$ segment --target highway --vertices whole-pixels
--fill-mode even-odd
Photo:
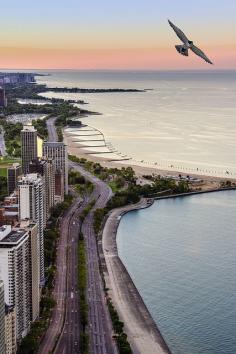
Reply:
[[[112,325],[105,300],[99,268],[99,262],[96,238],[93,228],[93,212],[96,208],[101,208],[105,206],[112,194],[111,189],[103,182],[75,163],[69,161],[69,167],[79,171],[83,176],[94,184],[94,190],[90,196],[85,196],[84,199],[77,198],[60,221],[60,238],[58,246],[57,261],[57,268],[55,280],[55,288],[53,293],[56,303],[50,323],[49,327],[41,343],[38,354],[68,354],[79,353],[79,334],[80,336],[78,284],[77,282],[78,276],[77,270],[78,264],[77,248],[80,226],[79,221],[79,217],[83,210],[90,201],[95,200],[96,202],[92,211],[89,212],[83,223],[82,228],[86,245],[87,257],[87,279],[88,283],[87,294],[87,299],[89,307],[88,316],[89,352],[93,354],[117,354],[118,352],[115,344],[112,338]],[[47,120],[48,136],[48,141],[57,141],[57,135],[54,123],[56,118],[51,118]]]
[[[67,270],[65,280],[65,288],[64,319],[63,324],[61,328],[61,332],[56,346],[54,352],[58,354],[65,353],[79,353],[79,341],[80,329],[79,306],[78,283],[78,273],[77,269],[78,265],[78,256],[79,224],[79,216],[84,208],[87,204],[90,199],[86,197],[80,205],[80,203],[76,205],[74,210],[72,207],[72,212],[71,217],[69,223],[69,227],[67,231],[68,235],[67,255],[66,268]]]
[[[6,154],[6,149],[5,145],[4,132],[3,128],[0,125],[0,156],[5,156]]]
[[[78,276],[77,271],[78,260],[77,255],[77,248],[80,225],[79,222],[79,215],[89,202],[96,200],[93,210],[104,207],[112,194],[110,188],[103,182],[89,173],[76,163],[70,162],[70,167],[78,171],[94,184],[94,189],[91,195],[86,197],[80,205],[71,210],[70,219],[68,227],[68,235],[67,262],[66,266],[67,272],[66,277],[67,281],[64,285],[65,290],[64,315],[64,321],[61,332],[54,353],[56,354],[79,353],[79,299],[77,289],[78,284],[77,279]],[[88,283],[87,298],[89,309],[88,314],[89,352],[95,354],[114,354],[118,353],[114,342],[112,338],[112,326],[105,299],[99,268],[99,263],[96,238],[93,228],[93,211],[90,211],[82,225],[82,230],[86,244],[87,256],[87,279]],[[62,274],[59,278],[65,276]]]
[[[89,328],[90,348],[89,352],[95,354],[109,354],[118,353],[116,346],[112,338],[112,326],[107,306],[105,300],[105,296],[99,269],[99,262],[96,237],[93,227],[93,213],[96,208],[103,208],[112,195],[111,189],[103,182],[91,174],[76,163],[70,162],[70,166],[81,173],[85,178],[91,181],[94,185],[94,190],[90,198],[97,201],[92,211],[88,214],[83,223],[82,230],[86,244],[87,254],[87,278],[88,284],[87,295],[87,299],[89,307],[89,316],[88,320]]]
[[[57,132],[55,127],[55,123],[56,117],[53,117],[46,120],[46,121],[48,133],[48,141],[50,142],[54,142],[58,141],[58,137]]]
[[[73,282],[75,287],[77,285],[76,268],[71,273],[71,266],[77,263],[77,258],[75,258],[76,240],[73,235],[77,234],[74,222],[76,222],[78,215],[87,203],[82,202],[80,198],[77,198],[74,203],[67,211],[61,220],[59,225],[60,231],[60,235],[57,252],[57,260],[56,265],[57,269],[55,279],[55,285],[53,293],[53,296],[56,302],[56,305],[53,312],[48,329],[39,347],[38,353],[42,354],[51,353],[53,352],[57,339],[61,332],[68,314],[67,309],[71,307],[71,316],[72,312],[72,309],[77,311],[74,315],[74,325],[76,330],[74,332],[76,338],[73,338],[75,345],[76,339],[78,342],[79,331],[77,327],[79,322],[78,318],[78,301],[77,292],[73,291],[70,285]],[[68,347],[72,345],[70,336],[68,336]],[[64,353],[76,353],[79,351],[73,350],[71,351],[67,351]]]

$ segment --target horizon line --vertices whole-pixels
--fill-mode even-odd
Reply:
[[[115,68],[111,69],[101,68],[90,68],[92,69],[86,68],[49,68],[12,68],[2,67],[0,70],[7,70],[11,71],[20,70],[20,71],[29,70],[36,71],[34,70],[47,71],[47,70],[54,71],[105,71],[110,72],[114,71],[118,71],[141,72],[163,72],[170,71],[177,72],[175,71],[182,72],[190,72],[195,71],[197,72],[202,71],[206,72],[206,71],[210,72],[231,71],[236,71],[236,67],[234,68],[215,68],[217,67],[211,68],[201,68],[175,69],[171,68],[161,69],[152,69],[138,68],[134,69],[126,68]]]

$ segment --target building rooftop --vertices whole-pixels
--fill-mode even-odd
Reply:
[[[20,167],[22,166],[18,163],[13,163],[12,166],[8,167],[8,169],[15,169]]]
[[[19,204],[8,204],[4,205],[3,203],[3,207],[9,209],[14,208],[18,208],[19,206]]]
[[[24,184],[36,182],[41,182],[42,180],[38,175],[37,173],[29,173],[31,174],[26,174],[26,175],[21,177],[18,181],[19,184]]]
[[[5,211],[4,214],[6,216],[18,216],[18,212],[14,211]]]
[[[10,228],[9,225],[4,226],[0,227],[0,246],[4,244],[16,244],[20,242],[21,240],[25,235],[27,233],[26,230],[22,229],[11,230],[11,226]]]
[[[22,130],[20,131],[24,132],[29,131],[33,132],[37,132],[37,131],[34,127],[33,125],[29,124],[28,125],[24,125]]]
[[[67,145],[63,142],[44,142],[43,145],[46,146],[59,147],[63,147]]]

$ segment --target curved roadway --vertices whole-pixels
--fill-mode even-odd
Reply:
[[[79,322],[79,300],[77,288],[78,288],[78,275],[77,271],[78,263],[78,254],[77,249],[80,226],[79,217],[84,209],[90,201],[95,200],[96,202],[93,210],[89,212],[82,225],[82,230],[86,244],[87,258],[87,277],[88,281],[87,298],[89,309],[88,318],[89,348],[89,352],[93,354],[117,354],[116,346],[112,338],[112,326],[105,299],[99,268],[99,260],[98,256],[96,236],[93,229],[93,211],[97,208],[104,208],[112,194],[111,189],[104,183],[77,164],[69,161],[69,167],[73,168],[78,171],[87,179],[91,181],[94,185],[93,193],[82,200],[78,197],[60,221],[60,237],[58,246],[57,261],[57,268],[55,280],[55,286],[53,294],[56,301],[56,305],[53,311],[48,330],[43,338],[38,351],[39,354],[47,354],[51,353],[60,354],[68,354],[79,353],[79,337],[80,333]],[[48,135],[49,141],[57,141],[57,134],[54,124],[56,118],[51,118],[47,120]]]

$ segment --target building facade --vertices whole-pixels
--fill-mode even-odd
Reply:
[[[4,294],[5,302],[8,306],[15,307],[16,311],[16,335],[18,340],[20,340],[27,335],[30,329],[30,300],[31,296],[30,281],[30,265],[29,267],[30,250],[29,237],[28,232],[22,229],[12,230],[10,225],[0,227],[0,276],[4,283]]]
[[[23,174],[25,174],[29,173],[29,165],[31,161],[37,159],[38,154],[37,149],[37,130],[31,125],[25,125],[22,130],[21,133],[21,150],[22,166],[22,170]]]
[[[5,93],[5,89],[2,87],[0,87],[0,107],[6,107],[7,105],[7,101]]]
[[[11,306],[5,305],[5,348],[6,354],[14,354],[17,352],[17,348],[16,329],[16,312],[15,307]]]
[[[67,146],[62,142],[44,142],[43,147],[43,155],[44,157],[53,159],[55,167],[56,173],[58,172],[56,171],[61,171],[63,175],[64,185],[64,190],[65,194],[68,194],[68,159]]]
[[[27,220],[31,220],[37,224],[38,228],[38,241],[40,253],[40,281],[41,287],[44,283],[44,229],[46,225],[45,214],[45,187],[42,179],[36,174],[27,174],[26,176],[22,176],[18,181],[19,195],[19,219],[22,221]]]
[[[29,256],[30,278],[30,286],[31,290],[30,305],[30,319],[32,323],[38,318],[40,309],[40,289],[39,285],[40,281],[40,252],[38,238],[38,228],[37,224],[30,221],[22,221],[19,228],[26,230],[29,235],[29,250],[30,258]]]
[[[47,158],[49,159],[43,158],[41,159],[37,158],[39,159],[34,160],[30,163],[29,168],[30,173],[36,173],[41,175],[44,181],[45,189],[45,209],[46,214],[45,216],[47,220],[50,216],[50,211],[53,206],[54,206],[55,192],[55,165],[54,167],[53,159]]]
[[[17,186],[17,182],[18,178],[22,173],[21,165],[18,163],[13,163],[13,165],[12,166],[8,168],[8,195],[12,194],[15,190]]]
[[[5,307],[4,290],[4,284],[2,280],[0,280],[0,353],[6,354],[5,347]]]

